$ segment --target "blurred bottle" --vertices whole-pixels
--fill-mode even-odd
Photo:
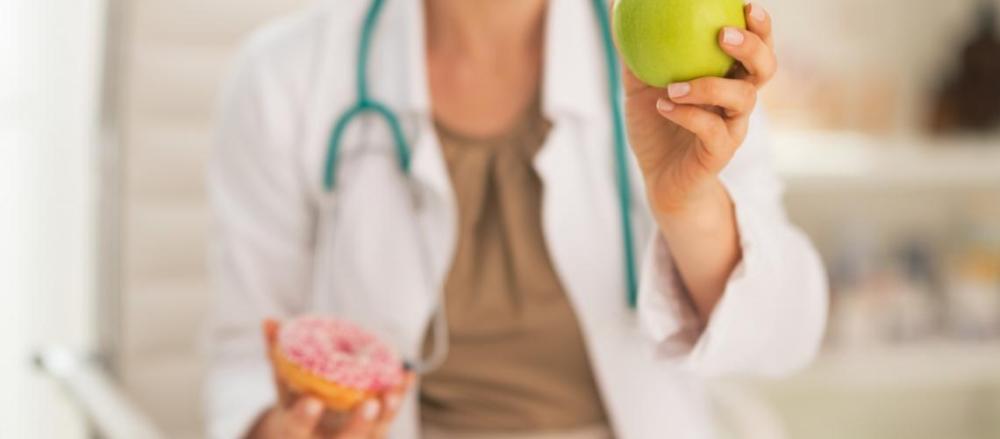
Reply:
[[[931,132],[944,133],[961,131],[984,132],[991,131],[1000,126],[1000,40],[998,36],[996,18],[996,7],[991,0],[981,0],[978,8],[977,19],[978,25],[971,39],[960,49],[961,59],[957,70],[946,82],[936,99],[930,121]]]
[[[941,319],[935,310],[940,310],[942,301],[939,292],[936,267],[931,246],[917,239],[912,239],[904,243],[897,256],[895,271],[898,277],[896,295],[891,305],[891,312],[893,323],[893,338],[897,341],[904,342],[924,339],[932,335]]]
[[[1000,234],[995,226],[987,223],[978,224],[968,221],[961,228],[949,261],[946,290],[948,302],[948,326],[952,334],[962,339],[977,340],[1000,335]]]
[[[942,319],[940,312],[943,299],[940,293],[940,282],[933,249],[922,240],[910,239],[903,242],[896,251],[881,252],[875,234],[863,225],[857,224],[844,228],[831,268],[831,284],[834,290],[830,332],[831,342],[840,350],[861,350],[901,343],[919,341],[934,335]]]
[[[859,223],[844,226],[830,265],[831,287],[832,292],[829,336],[830,340],[838,349],[847,350],[863,349],[883,345],[888,328],[880,312],[884,295],[880,294],[882,281],[878,278],[877,271],[876,254],[877,240],[869,227]]]

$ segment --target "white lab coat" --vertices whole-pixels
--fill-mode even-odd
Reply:
[[[209,333],[209,372],[206,385],[208,432],[214,439],[240,436],[275,397],[260,334],[260,319],[269,316],[283,318],[306,312],[341,315],[377,332],[411,359],[418,353],[456,243],[456,209],[449,178],[433,128],[424,62],[424,24],[420,0],[387,1],[372,48],[370,78],[373,94],[399,114],[413,149],[412,178],[400,174],[387,129],[374,117],[355,123],[344,138],[336,194],[327,197],[322,190],[322,167],[332,123],[355,99],[356,46],[367,1],[323,2],[259,31],[246,48],[225,93],[220,134],[210,168],[210,193],[217,219],[216,271],[219,291]],[[782,374],[808,363],[817,349],[825,324],[827,292],[822,264],[805,236],[787,222],[781,203],[781,185],[768,163],[763,125],[755,116],[749,137],[721,176],[735,203],[744,255],[709,323],[698,321],[672,267],[669,250],[649,217],[638,172],[633,168],[635,225],[642,264],[639,312],[627,308],[604,60],[597,25],[589,1],[550,0],[542,110],[555,126],[533,163],[546,189],[541,213],[546,244],[582,328],[597,381],[615,434],[622,438],[704,438],[713,436],[701,377],[725,373]],[[418,438],[418,405],[411,395],[394,425],[391,438]]]

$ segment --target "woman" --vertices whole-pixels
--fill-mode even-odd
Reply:
[[[380,17],[371,50],[369,82],[373,95],[399,114],[413,149],[411,177],[400,174],[386,126],[374,117],[347,130],[340,155],[335,195],[326,194],[321,183],[331,125],[354,101],[356,47],[368,2],[328,2],[267,28],[251,42],[228,89],[219,143],[211,171],[211,193],[218,217],[220,298],[215,312],[207,393],[210,436],[269,438],[467,437],[692,438],[712,436],[699,376],[736,372],[779,375],[807,363],[817,349],[825,321],[826,293],[822,266],[806,238],[785,220],[779,182],[767,164],[763,128],[754,114],[757,92],[776,72],[769,15],[758,5],[746,6],[748,30],[723,29],[718,43],[746,69],[737,79],[705,78],[660,89],[647,87],[624,71],[628,139],[637,165],[632,173],[637,212],[650,213],[634,223],[642,259],[637,313],[626,302],[612,152],[612,129],[600,35],[589,2],[577,0],[390,0]],[[364,404],[336,432],[319,428],[322,406],[309,397],[288,406],[278,406],[259,328],[261,320],[310,313],[341,315],[381,334],[408,358],[420,358],[438,297],[444,300],[452,349],[443,365],[410,386]]]

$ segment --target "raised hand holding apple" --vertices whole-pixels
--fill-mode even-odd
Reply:
[[[742,8],[738,0],[697,0],[617,0],[614,7],[616,39],[627,65],[624,69],[625,108],[629,142],[642,172],[650,205],[696,308],[703,319],[707,319],[721,295],[732,272],[742,257],[733,204],[718,176],[745,140],[749,124],[749,117],[756,105],[758,90],[773,77],[777,65],[773,47],[770,16],[757,4],[742,6],[746,29],[733,22],[725,8]],[[737,61],[728,78],[710,76],[690,79],[690,65],[705,64],[704,75],[716,75],[733,62],[725,57],[704,55],[703,35],[696,33],[712,26],[713,19],[718,24],[709,36],[721,51]],[[647,52],[657,44],[641,44],[641,38],[668,40],[675,46],[683,49],[656,55]],[[658,8],[672,20],[683,22],[680,26],[645,21],[664,19]],[[667,84],[646,84],[640,78],[652,81],[658,78],[683,81]],[[638,77],[628,66],[644,70]],[[708,20],[709,24],[691,25],[697,20]],[[659,63],[649,56],[663,57]],[[677,29],[678,34],[669,34],[670,29]]]

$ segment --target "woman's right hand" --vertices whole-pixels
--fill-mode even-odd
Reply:
[[[382,424],[387,424],[391,416],[379,416],[381,407],[377,400],[366,400],[360,407],[350,414],[350,420],[340,428],[327,430],[321,424],[325,411],[323,403],[314,397],[302,397],[289,407],[283,407],[279,404],[264,413],[249,436],[250,439],[314,439],[318,438],[345,439],[363,439],[384,437],[384,431],[379,433]],[[380,421],[384,417],[389,419]]]
[[[402,384],[380,398],[366,400],[350,413],[334,413],[326,410],[324,405],[319,399],[306,395],[295,398],[281,379],[274,377],[280,401],[260,417],[248,436],[249,439],[380,439],[385,437],[392,421],[396,416],[400,403],[414,380],[414,375],[408,372]],[[264,334],[270,353],[274,345],[278,329],[278,323],[268,319],[264,324]]]

